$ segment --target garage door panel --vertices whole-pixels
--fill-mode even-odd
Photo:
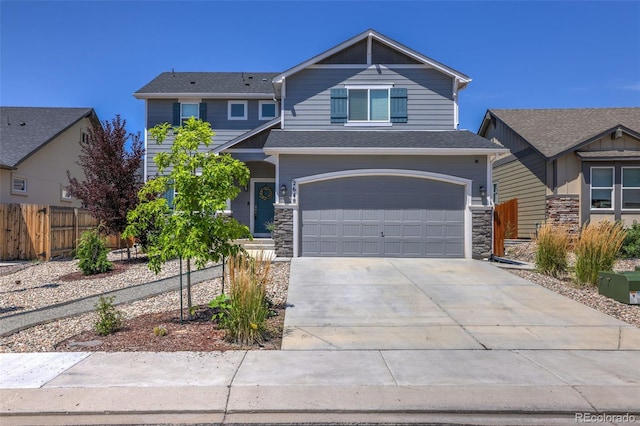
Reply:
[[[464,219],[465,195],[463,186],[421,179],[385,176],[345,178],[301,185],[299,189],[302,235],[302,256],[393,256],[430,257],[464,257]]]

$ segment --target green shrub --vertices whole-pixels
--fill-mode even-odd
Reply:
[[[103,239],[99,235],[98,231],[96,229],[83,232],[77,249],[76,256],[79,260],[79,268],[83,271],[84,275],[90,275],[102,273],[109,271],[113,264],[107,260],[107,256],[108,250]]]
[[[538,234],[536,239],[537,245],[535,260],[538,270],[547,275],[558,277],[562,275],[566,272],[568,264],[567,258],[570,242],[569,234],[565,227],[555,226],[550,223],[546,223],[538,230]]]
[[[575,270],[576,278],[579,283],[585,284],[596,285],[599,271],[611,271],[616,257],[625,239],[626,233],[621,222],[613,222],[605,220],[586,224],[582,229],[579,241],[575,248],[576,260]]]
[[[627,229],[627,233],[621,248],[620,253],[624,258],[640,258],[640,225],[635,219],[631,227]]]
[[[100,296],[99,301],[95,306],[98,319],[94,325],[96,332],[101,335],[107,335],[112,333],[122,327],[123,323],[123,314],[113,306],[114,297],[113,296],[106,298],[104,296]]]
[[[241,345],[248,345],[261,342],[264,338],[265,324],[270,312],[266,298],[266,288],[270,267],[270,262],[261,255],[256,258],[245,257],[241,256],[229,258],[228,265],[230,283],[229,300],[225,302],[227,309],[227,314],[222,317],[224,327],[228,330],[230,339]]]

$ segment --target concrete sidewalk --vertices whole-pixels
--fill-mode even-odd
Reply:
[[[640,421],[640,373],[638,351],[441,350],[381,351],[232,351],[221,353],[69,353],[0,354],[0,424],[30,424],[233,423],[252,422],[271,423],[286,422],[452,422],[476,424],[543,424],[574,423],[577,415],[602,413],[623,415],[628,413]]]

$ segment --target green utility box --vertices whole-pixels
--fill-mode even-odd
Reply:
[[[618,273],[612,272],[599,272],[598,283],[599,294],[606,296],[623,303],[640,305],[640,271],[631,271]]]

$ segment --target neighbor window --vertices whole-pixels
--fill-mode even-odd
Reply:
[[[27,179],[22,177],[14,177],[16,176],[12,177],[12,188],[11,192],[14,194],[21,195],[26,195],[27,193]]]
[[[228,101],[228,120],[247,120],[247,101]]]
[[[640,209],[640,167],[622,167],[622,209]]]
[[[259,101],[259,120],[271,120],[277,116],[277,106],[276,102],[272,101]]]
[[[492,197],[494,204],[497,204],[498,202],[498,184],[499,183],[496,182],[492,183]]]
[[[591,209],[611,209],[613,205],[614,170],[613,167],[591,167]]]
[[[349,88],[348,93],[348,121],[370,121],[389,122],[389,89],[364,88],[362,89]]]
[[[61,184],[61,200],[64,201],[71,201],[72,199],[72,198],[68,189],[69,188]]]
[[[181,106],[181,125],[190,118],[193,117],[197,119],[199,118],[199,103],[182,103]]]

